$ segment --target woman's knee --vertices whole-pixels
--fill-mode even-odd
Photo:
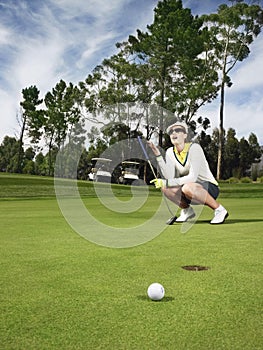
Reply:
[[[184,184],[182,187],[182,191],[185,196],[188,197],[192,197],[194,192],[195,187],[195,183],[187,183],[189,184]]]
[[[167,194],[168,196],[170,192],[168,188],[161,188],[162,193],[167,196]]]
[[[168,197],[175,196],[178,192],[179,190],[180,192],[180,188],[163,188],[161,189],[164,195]]]

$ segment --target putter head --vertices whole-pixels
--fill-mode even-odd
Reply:
[[[178,216],[173,216],[175,217],[171,217],[171,218],[167,220],[166,224],[169,225],[174,225],[172,224],[176,221],[177,217]]]

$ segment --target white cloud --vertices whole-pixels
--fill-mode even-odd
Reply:
[[[193,14],[197,14],[199,15],[209,13],[215,13],[217,10],[219,5],[227,2],[222,0],[201,0],[203,1],[197,0],[183,0],[183,7],[186,8],[191,8]]]
[[[21,93],[22,89],[31,85],[35,85],[40,89],[42,97],[48,90],[52,89],[60,79],[69,80],[75,83],[85,78],[104,57],[105,48],[115,50],[115,43],[123,33],[119,33],[117,25],[124,22],[122,8],[131,1],[125,0],[114,0],[109,2],[102,0],[87,1],[79,0],[53,0],[45,2],[34,2],[35,8],[31,8],[32,3],[24,1],[18,2],[0,2],[1,10],[6,15],[1,22],[0,33],[0,43],[1,47],[0,58],[4,63],[4,69],[0,67],[0,103],[1,107],[0,116],[1,125],[0,134],[0,143],[6,134],[13,136],[16,124],[16,114],[19,109],[19,103],[22,97]],[[3,45],[8,43],[8,50],[3,48]]]
[[[224,111],[224,129],[227,130],[231,128],[235,129],[238,138],[245,137],[247,140],[251,133],[257,134],[256,135],[260,144],[263,145],[263,129],[262,125],[263,105],[263,96],[253,97],[249,100],[244,100],[244,103],[242,105],[234,103],[231,98],[227,96]],[[219,112],[220,102],[219,98],[210,104],[203,107],[200,111],[201,114],[209,119],[211,123],[211,128],[208,130],[211,134],[214,128],[218,128],[219,124]]]
[[[12,137],[17,136],[18,136],[19,132],[19,126],[16,119],[16,114],[19,110],[19,109],[16,102],[18,97],[19,96],[12,96],[5,91],[1,89],[0,90],[0,97],[2,114],[1,119],[1,142],[5,135],[8,135]],[[12,111],[12,113],[9,112]]]
[[[232,78],[234,85],[235,92],[238,93],[241,91],[246,90],[255,89],[255,88],[263,85],[263,64],[262,66],[263,58],[263,36],[262,34],[257,38],[255,39],[253,43],[250,47],[250,53],[248,57],[243,61],[238,63],[237,67],[233,73]]]
[[[6,28],[5,27],[0,25],[0,46],[3,45],[5,45],[9,43],[10,37],[10,31]]]
[[[86,46],[87,46],[86,50],[82,53],[81,58],[78,62],[79,67],[83,66],[83,61],[87,61],[88,60],[97,52],[103,48],[103,44],[109,40],[114,38],[115,36],[111,33],[109,33],[105,35],[101,34],[100,36],[96,35],[95,40],[93,39],[91,42],[87,41]]]

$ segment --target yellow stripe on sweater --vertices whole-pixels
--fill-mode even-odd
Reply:
[[[177,149],[176,148],[175,146],[174,148],[174,152],[177,158],[180,162],[182,164],[184,164],[190,147],[191,145],[191,143],[185,143],[184,149],[179,153]]]

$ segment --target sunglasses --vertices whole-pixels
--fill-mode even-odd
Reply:
[[[181,128],[173,128],[175,129],[171,129],[169,132],[169,135],[171,135],[175,132],[178,133],[183,132],[181,133],[185,133],[185,130]]]

